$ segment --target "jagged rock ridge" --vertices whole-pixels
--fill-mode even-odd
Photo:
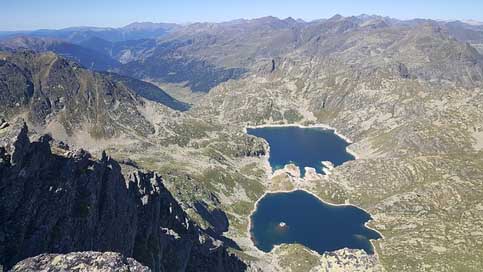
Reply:
[[[180,206],[163,184],[162,178],[152,172],[146,173],[134,169],[130,175],[123,175],[122,166],[103,153],[100,160],[96,160],[85,150],[67,151],[51,145],[52,138],[47,135],[42,137],[36,142],[30,142],[27,128],[24,124],[11,150],[0,148],[0,221],[2,222],[0,232],[0,264],[9,269],[20,260],[43,253],[65,253],[75,251],[116,251],[127,257],[132,257],[155,271],[237,271],[244,270],[246,266],[236,257],[228,253],[220,241],[215,240],[205,233],[189,219]]]

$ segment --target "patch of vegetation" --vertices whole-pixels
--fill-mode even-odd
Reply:
[[[301,121],[303,118],[303,116],[297,111],[293,109],[288,109],[290,110],[286,110],[283,115],[285,120],[290,123],[295,123]]]
[[[198,178],[209,190],[216,192],[222,191],[225,193],[230,195],[234,193],[235,185],[236,187],[237,181],[231,175],[219,167],[212,167],[205,169],[202,173]]]
[[[239,236],[246,236],[247,234],[248,217],[242,219],[230,213],[227,213],[228,218],[230,223],[230,231],[234,229],[233,233],[237,233],[234,235]]]
[[[172,143],[177,144],[182,147],[187,146],[192,140],[197,139],[201,139],[207,137],[209,132],[215,131],[218,128],[206,122],[196,119],[187,119],[180,122],[172,125],[172,129],[176,134],[176,136],[173,136],[168,140]]]
[[[295,82],[295,84],[297,88],[298,91],[302,91],[305,86],[304,80],[300,79],[297,79]]]
[[[242,201],[238,201],[230,206],[232,211],[236,214],[239,215],[248,216],[253,209],[254,207],[254,202]]]
[[[233,195],[238,185],[242,187],[247,195],[250,199],[255,200],[259,198],[263,193],[265,188],[262,184],[255,180],[246,177],[238,173],[231,173],[219,167],[211,167],[204,170],[201,176],[197,178],[204,183],[210,190],[217,192],[222,191],[228,195]]]
[[[280,266],[288,271],[295,272],[302,272],[309,271],[319,265],[319,257],[315,255],[311,252],[301,245],[297,244],[293,244],[291,245],[283,245],[277,249],[278,256]]]
[[[280,175],[273,177],[271,180],[272,184],[271,186],[271,190],[277,191],[278,190],[288,190],[286,191],[292,190],[294,189],[294,185],[291,182],[289,178],[285,175]]]
[[[256,177],[259,178],[263,178],[265,175],[265,170],[262,168],[258,167],[258,164],[256,163],[251,163],[244,166],[240,169],[240,171],[243,175]]]
[[[319,111],[315,111],[314,114],[317,119],[318,122],[321,123],[327,123],[332,120],[336,118],[339,112],[336,110],[329,109],[325,108],[324,108]]]
[[[227,164],[227,160],[219,151],[214,149],[214,148],[209,147],[204,149],[203,150],[202,154],[212,159],[221,164]]]
[[[334,204],[344,204],[346,199],[348,199],[348,197],[347,193],[343,188],[342,186],[333,182],[318,182],[316,186],[313,191],[315,192],[318,197],[327,202]]]
[[[229,248],[229,252],[232,253],[236,254],[237,256],[243,260],[251,262],[254,262],[258,260],[257,258],[247,254],[245,252],[231,248]]]
[[[272,120],[276,122],[278,121],[282,121],[283,120],[283,116],[282,113],[281,113],[278,111],[272,111]]]

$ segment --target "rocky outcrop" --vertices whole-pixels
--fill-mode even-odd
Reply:
[[[64,255],[58,254],[44,254],[24,260],[17,264],[12,270],[14,272],[41,271],[58,272],[62,271],[97,272],[115,272],[119,271],[128,272],[147,272],[151,270],[147,267],[142,265],[134,259],[125,257],[118,253],[108,252],[103,253],[97,252],[75,252]]]
[[[0,130],[3,129],[7,128],[9,125],[10,124],[3,119],[0,119]]]
[[[76,251],[111,251],[118,252],[127,257],[132,257],[155,271],[242,271],[246,266],[238,258],[228,253],[224,245],[207,234],[189,219],[178,203],[164,186],[162,178],[153,172],[145,173],[135,169],[128,175],[124,175],[120,164],[103,153],[99,160],[93,159],[89,153],[83,150],[69,151],[61,149],[51,150],[52,137],[44,136],[35,142],[30,142],[26,125],[24,125],[13,145],[13,155],[3,148],[0,152],[0,243],[0,264],[9,269],[20,260],[44,253],[66,253]]]

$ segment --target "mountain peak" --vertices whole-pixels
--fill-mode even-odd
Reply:
[[[338,21],[344,19],[344,17],[342,15],[338,14],[337,14],[333,16],[328,19],[328,20],[333,21]]]
[[[127,25],[121,28],[125,30],[135,31],[146,30],[151,31],[161,29],[169,29],[176,26],[176,24],[161,23],[147,22],[134,22],[132,23]]]

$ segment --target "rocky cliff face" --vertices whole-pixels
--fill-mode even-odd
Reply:
[[[183,210],[163,184],[162,178],[154,173],[145,173],[118,163],[103,153],[101,159],[97,160],[84,150],[68,151],[62,146],[51,146],[52,138],[47,135],[34,142],[30,142],[27,128],[24,124],[13,146],[0,149],[0,255],[0,264],[8,269],[23,259],[43,253],[65,253],[75,251],[114,251],[135,259],[148,266],[155,271],[239,271],[245,269],[245,265],[234,256],[230,255],[222,244],[205,233],[187,217]],[[123,172],[132,172],[125,176]]]

